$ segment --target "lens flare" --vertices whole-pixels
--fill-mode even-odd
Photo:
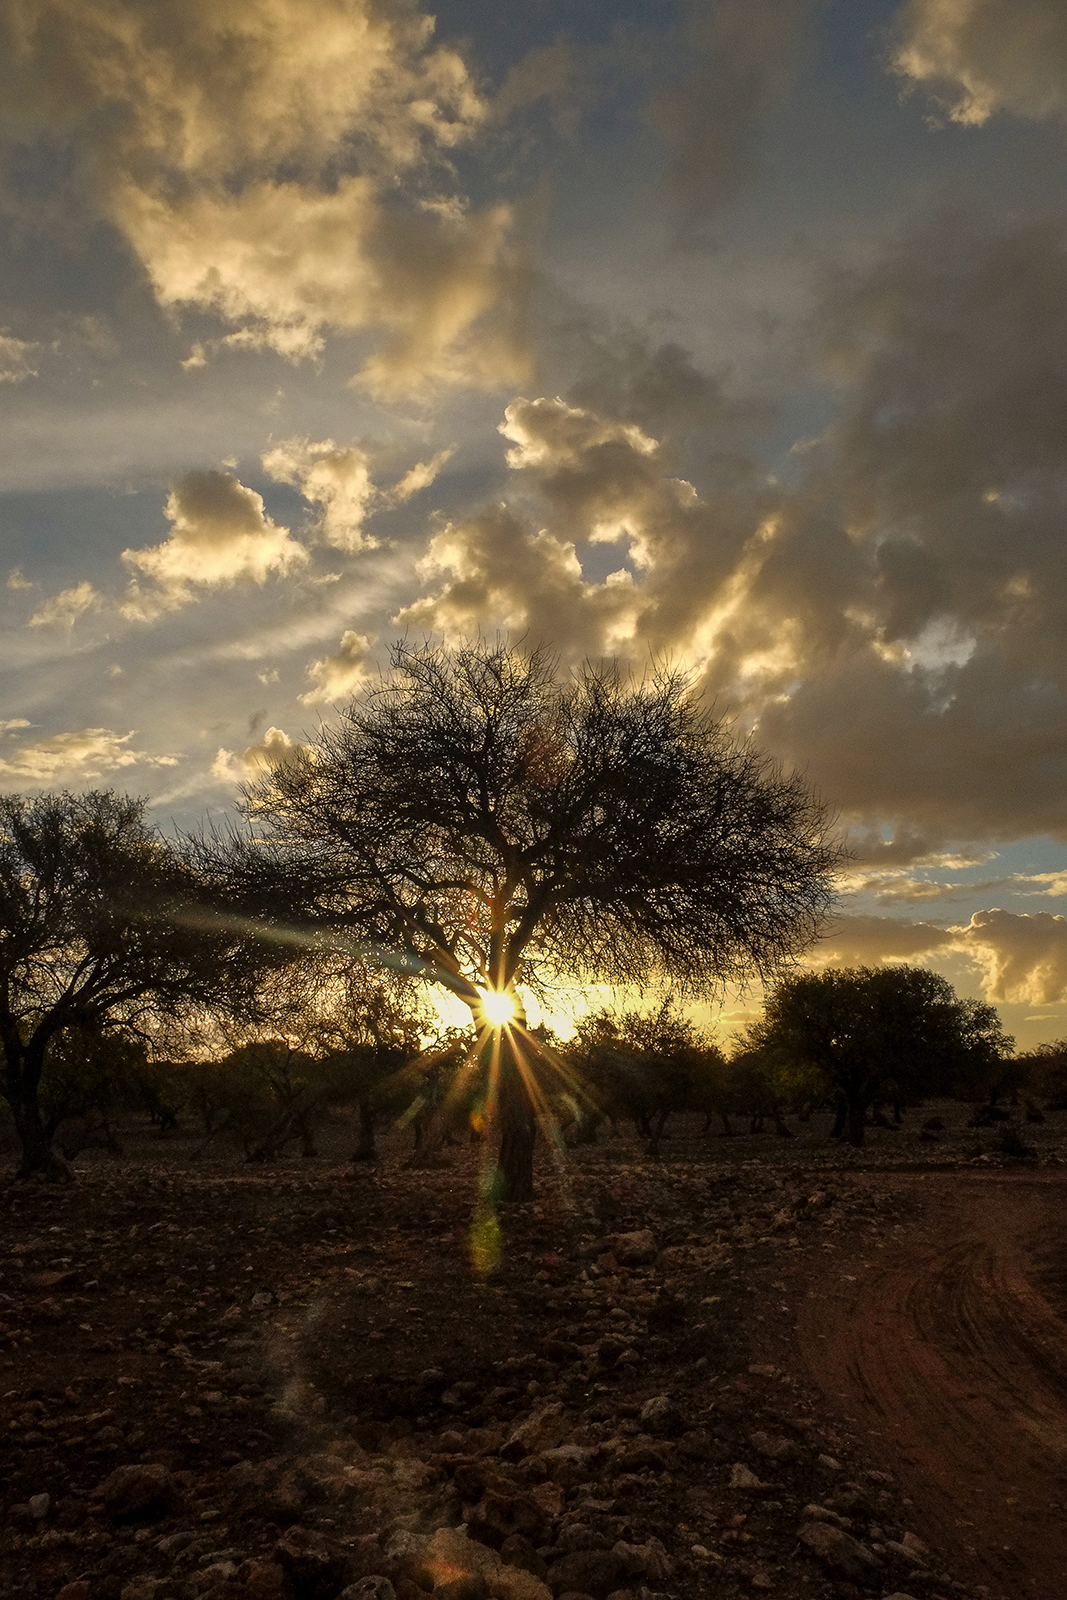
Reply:
[[[488,990],[482,994],[480,1004],[481,1013],[486,1023],[495,1028],[505,1027],[513,1021],[517,1014],[517,1007],[511,992],[500,990]]]

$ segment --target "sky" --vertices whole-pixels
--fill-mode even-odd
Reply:
[[[736,731],[806,774],[838,818],[850,850],[835,918],[812,963],[925,962],[997,1008],[1022,1047],[1067,1034],[1067,7],[1046,0],[453,0],[428,12],[405,0],[0,0],[0,604],[0,782],[10,791],[109,786],[146,796],[164,829],[232,815],[240,783],[291,752],[386,666],[395,640],[504,634],[552,645],[565,668],[586,657],[681,664]],[[730,999],[727,1024],[752,1014],[752,995]]]

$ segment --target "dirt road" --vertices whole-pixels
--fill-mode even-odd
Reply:
[[[957,1558],[959,1569],[1007,1600],[1063,1600],[1067,1586],[1067,1175],[1056,1173],[963,1175],[935,1173],[884,1178],[887,1192],[912,1193],[918,1212],[904,1244],[867,1249],[849,1262],[842,1256],[801,1308],[796,1335],[801,1358],[835,1411],[865,1432],[915,1503],[916,1531]]]

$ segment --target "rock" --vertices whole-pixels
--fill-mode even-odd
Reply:
[[[333,1551],[321,1534],[298,1525],[288,1529],[274,1547],[274,1556],[288,1578],[296,1600],[333,1600],[351,1574],[348,1558]]]
[[[852,1581],[864,1581],[882,1566],[880,1560],[865,1546],[843,1530],[824,1522],[813,1522],[802,1525],[799,1531],[799,1539],[823,1564],[833,1574]]]
[[[90,1594],[90,1586],[86,1580],[76,1580],[64,1585],[57,1593],[54,1600],[89,1600]]]
[[[546,1518],[541,1506],[533,1496],[520,1491],[510,1492],[489,1488],[479,1502],[465,1514],[469,1533],[481,1542],[499,1549],[510,1534],[519,1533],[538,1543],[545,1529]]]
[[[731,1488],[753,1493],[758,1493],[767,1490],[769,1486],[761,1481],[747,1466],[741,1463],[735,1463],[731,1471],[730,1482]]]
[[[681,1432],[684,1423],[681,1413],[669,1395],[664,1394],[653,1397],[646,1401],[641,1410],[640,1423],[651,1432],[661,1436],[669,1436]]]
[[[628,1576],[644,1578],[649,1584],[657,1586],[668,1581],[674,1576],[675,1564],[658,1538],[650,1538],[645,1544],[637,1545],[618,1541],[613,1548],[624,1564]]]
[[[565,1444],[542,1452],[541,1457],[545,1464],[548,1475],[554,1482],[570,1487],[589,1479],[592,1453],[589,1449],[572,1444]]]
[[[244,1585],[244,1596],[249,1600],[282,1600],[285,1583],[285,1576],[283,1570],[277,1563],[260,1560],[251,1560],[238,1569]]]
[[[434,1577],[441,1572],[476,1573],[481,1575],[493,1600],[552,1600],[550,1590],[536,1576],[521,1567],[502,1563],[492,1551],[452,1529],[441,1528],[432,1536],[427,1549],[427,1568]]]
[[[841,1463],[827,1454],[819,1454],[817,1458],[817,1464],[826,1471],[836,1473],[843,1470]]]
[[[116,1468],[100,1487],[106,1512],[116,1521],[139,1520],[152,1520],[162,1516],[171,1508],[177,1498],[177,1485],[171,1472],[160,1463],[127,1465]]]
[[[30,1514],[34,1521],[41,1521],[46,1517],[51,1503],[51,1498],[47,1491],[30,1496],[28,1503]]]
[[[824,1521],[846,1530],[851,1528],[852,1524],[849,1519],[823,1506],[810,1503],[803,1508],[802,1515],[807,1519],[815,1521]]]
[[[929,1556],[929,1548],[924,1542],[911,1532],[905,1532],[902,1536],[900,1543],[906,1549],[921,1559]],[[31,1500],[31,1510],[34,1502]]]
[[[654,1264],[658,1252],[654,1236],[649,1228],[624,1234],[618,1236],[614,1245],[613,1254],[620,1265],[628,1267]]]
[[[770,1436],[764,1432],[756,1432],[750,1435],[750,1443],[759,1454],[770,1460],[790,1462],[799,1459],[800,1451],[793,1441],[783,1436]]]
[[[613,1551],[577,1551],[563,1556],[550,1565],[547,1580],[554,1595],[559,1596],[570,1590],[579,1591],[590,1596],[595,1600],[605,1600],[611,1592],[619,1587],[626,1574],[625,1564],[620,1556]]]
[[[518,1460],[528,1455],[540,1453],[557,1446],[562,1442],[567,1431],[567,1421],[562,1403],[554,1402],[541,1407],[513,1429],[501,1452],[506,1459]]]
[[[389,1579],[379,1573],[365,1577],[344,1589],[338,1597],[338,1600],[395,1600],[395,1591]]]
[[[929,1563],[925,1551],[920,1554],[916,1548],[904,1540],[898,1541],[886,1539],[884,1543],[886,1550],[899,1559],[905,1561],[913,1568],[924,1567]]]
[[[677,1449],[682,1455],[694,1460],[710,1460],[714,1452],[714,1442],[708,1432],[703,1429],[695,1429],[684,1432],[677,1442]]]
[[[589,1551],[603,1551],[612,1548],[612,1541],[584,1523],[577,1522],[568,1524],[560,1530],[554,1550],[556,1557],[582,1550]]]
[[[547,1577],[547,1565],[531,1541],[522,1534],[513,1533],[506,1538],[501,1546],[500,1557],[502,1562],[522,1569],[542,1581]]]

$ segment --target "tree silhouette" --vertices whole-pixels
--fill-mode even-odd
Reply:
[[[664,982],[681,994],[707,995],[738,976],[769,973],[813,940],[828,900],[836,849],[828,838],[824,811],[798,776],[786,775],[702,707],[683,675],[666,671],[632,684],[611,666],[562,677],[549,653],[478,641],[455,648],[396,646],[392,674],[351,706],[298,755],[246,789],[243,810],[251,826],[222,850],[235,894],[254,898],[257,887],[311,927],[330,928],[405,970],[442,984],[468,1006],[491,1060],[499,1113],[501,1194],[513,1200],[530,1197],[538,1092],[518,984],[542,993],[551,983],[579,978],[617,984]],[[513,1022],[494,1026],[490,1013],[501,995],[515,1005]]]
[[[954,1088],[967,1079],[983,1081],[1011,1049],[1014,1041],[1003,1034],[995,1008],[975,1001],[959,999],[946,979],[926,968],[890,966],[881,968],[829,969],[820,973],[793,974],[780,981],[767,1000],[764,1018],[749,1031],[749,1045],[782,1072],[790,1069],[809,1085],[812,1070],[821,1078],[823,1091],[837,1103],[838,1128],[855,1147],[863,1143],[865,1114],[872,1105],[894,1099],[904,1103]]]
[[[146,1032],[162,1017],[176,1017],[187,1008],[241,1005],[252,992],[254,974],[265,960],[264,949],[234,930],[219,908],[209,906],[193,866],[144,821],[144,801],[101,791],[79,795],[61,793],[30,800],[0,795],[0,1042],[3,1050],[0,1091],[11,1107],[21,1148],[18,1177],[69,1175],[51,1147],[54,1125],[41,1116],[40,1088],[50,1046],[70,1030]]]

